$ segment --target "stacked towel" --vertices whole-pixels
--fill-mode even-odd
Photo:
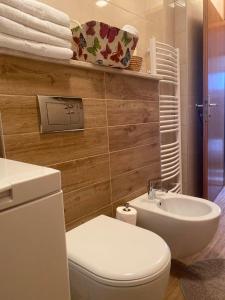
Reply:
[[[70,19],[66,14],[36,0],[1,0],[0,7],[0,47],[19,51],[40,56],[59,59],[70,59],[73,55],[71,48],[72,33],[69,27],[70,23]]]

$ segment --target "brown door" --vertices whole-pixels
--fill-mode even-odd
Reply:
[[[204,83],[203,110],[204,121],[203,128],[204,128],[203,141],[204,146],[203,153],[203,187],[204,197],[213,201],[221,190],[224,184],[224,110],[225,88],[225,23],[224,21],[210,0],[204,0],[204,62],[203,79]]]

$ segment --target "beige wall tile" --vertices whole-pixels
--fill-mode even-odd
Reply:
[[[128,173],[125,173],[112,179],[112,200],[113,202],[121,200],[121,198],[123,198],[128,195],[142,188],[147,187],[147,183],[149,179],[156,179],[160,177],[160,165],[159,161],[154,163],[148,166],[133,171]]]
[[[64,194],[64,205],[65,209],[66,223],[69,223],[76,219],[89,214],[109,204],[110,204],[110,185],[108,180],[107,182],[98,184],[84,188],[84,189],[74,191]]]
[[[106,99],[114,99],[141,100],[158,101],[158,80],[152,80],[134,77],[126,78],[128,77],[121,75],[107,74],[105,75],[106,93]]]
[[[37,97],[33,96],[25,96],[17,95],[13,96],[9,95],[0,95],[0,110],[2,117],[2,121],[4,134],[13,134],[39,132],[39,112],[37,100]],[[84,124],[85,128],[103,127],[107,126],[106,115],[106,109],[105,100],[87,99],[83,99],[84,111]]]
[[[145,123],[152,122],[159,122],[159,117],[158,102],[154,102],[138,100],[130,101],[122,100],[107,100],[108,122],[109,126],[129,124]]]
[[[105,100],[87,99],[83,99],[84,111],[84,124],[85,128],[103,127],[107,126],[106,109],[106,104]]]
[[[3,158],[5,154],[4,151],[4,141],[2,128],[1,113],[0,111],[0,157]]]
[[[37,133],[14,135],[5,136],[5,143],[7,158],[42,165],[50,165],[71,160],[105,153],[108,151],[107,136],[106,128],[98,128],[94,129],[88,129],[84,131],[61,133],[44,134],[44,135]]]
[[[141,168],[145,166],[149,165],[155,161],[159,161],[160,159],[160,147],[159,143],[154,143],[156,144],[149,145],[133,148],[111,153],[110,156],[111,176],[114,177],[126,172],[129,172],[135,169]]]
[[[38,132],[39,130],[39,122],[37,113],[38,111],[38,107],[36,97],[30,96],[26,96],[18,95],[14,96],[8,95],[0,95],[0,110],[1,114],[4,134],[10,134]]]
[[[87,98],[104,98],[104,72],[92,71],[77,68],[73,68],[56,64],[37,61],[1,55],[0,58],[0,94],[21,95],[49,95],[72,96]]]
[[[113,206],[109,205],[105,207],[88,215],[75,220],[71,222],[66,224],[66,229],[67,231],[71,230],[76,227],[96,217],[101,215],[105,215],[111,217],[112,217],[112,207]]]
[[[110,151],[116,151],[128,148],[140,146],[142,145],[158,143],[159,141],[159,124],[157,123],[148,123],[146,124],[132,125],[113,127],[109,127],[109,147]]]
[[[54,165],[50,166],[61,171],[62,179],[62,186],[64,192],[68,192],[85,187],[86,186],[105,181],[109,179],[109,154],[85,158]]]

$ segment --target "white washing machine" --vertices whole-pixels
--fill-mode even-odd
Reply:
[[[48,168],[17,162],[5,159],[0,159],[0,299],[5,300],[70,300],[67,258],[66,252],[63,201],[61,186],[60,172],[56,170]]]

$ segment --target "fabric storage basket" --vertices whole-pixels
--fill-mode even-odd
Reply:
[[[129,66],[130,60],[135,49],[138,41],[138,37],[128,32],[101,22],[91,21],[79,26],[72,28],[73,38],[73,47],[74,55],[73,59],[90,62],[96,64],[120,68],[126,68]]]

